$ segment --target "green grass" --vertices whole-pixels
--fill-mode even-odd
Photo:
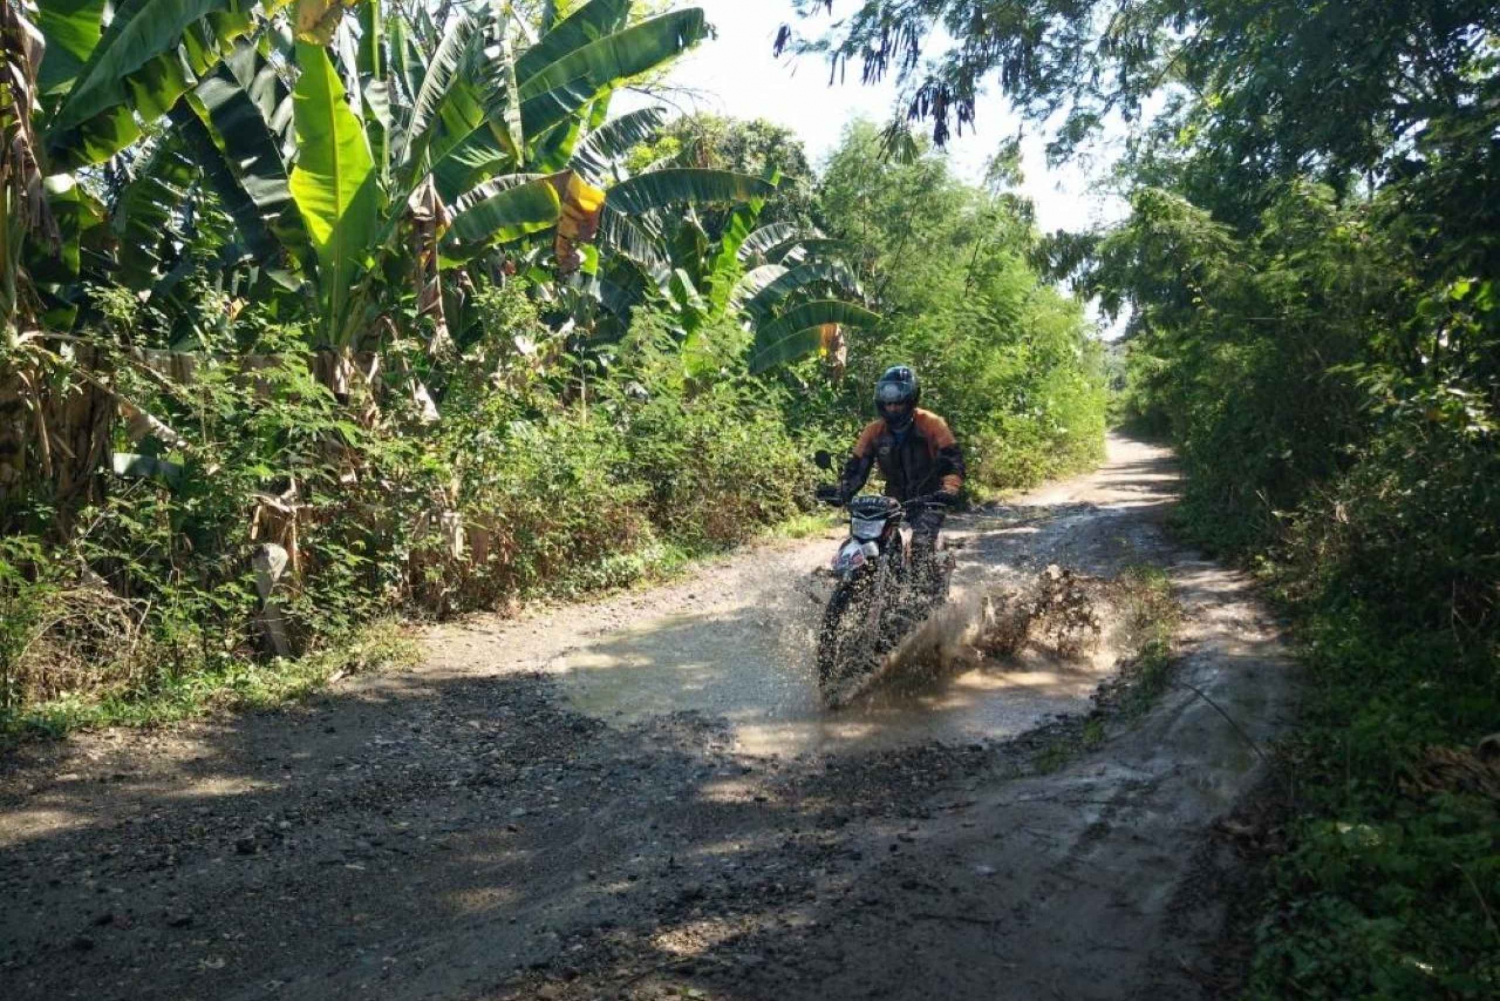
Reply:
[[[771,537],[798,540],[819,536],[835,528],[840,524],[841,515],[827,511],[816,511],[795,516],[772,528],[768,533]]]
[[[0,714],[0,745],[36,738],[57,739],[75,731],[122,727],[155,727],[185,721],[213,711],[266,709],[296,701],[325,688],[333,678],[380,667],[416,665],[419,652],[407,626],[397,619],[384,619],[365,628],[353,639],[299,659],[264,662],[238,658],[222,666],[159,678],[148,688],[117,687],[50,700]],[[547,597],[567,601],[588,601],[634,588],[645,589],[678,579],[709,561],[735,552],[739,547],[694,551],[676,544],[656,542],[641,552],[618,555],[558,583]],[[820,511],[800,514],[764,530],[761,539],[811,539],[836,526],[838,515]]]
[[[1294,795],[1287,824],[1288,850],[1269,862],[1247,999],[1262,1001],[1292,997],[1346,1001],[1496,998],[1500,987],[1500,804],[1451,775],[1424,766],[1429,747],[1465,754],[1476,736],[1500,726],[1500,694],[1492,649],[1461,649],[1454,633],[1401,633],[1346,598],[1329,595],[1291,604],[1307,682],[1299,732],[1280,749],[1279,764]]]
[[[1125,712],[1133,716],[1142,715],[1154,705],[1170,686],[1174,661],[1173,640],[1180,617],[1180,610],[1173,597],[1170,581],[1165,571],[1157,567],[1137,566],[1128,569],[1121,577],[1125,595],[1126,620],[1133,656],[1125,671],[1127,683],[1123,705]]]
[[[392,619],[369,624],[352,640],[295,660],[278,660],[262,663],[240,658],[222,667],[164,679],[144,690],[114,689],[88,697],[73,696],[40,703],[0,717],[0,743],[11,744],[31,738],[59,738],[73,731],[120,727],[151,727],[180,722],[216,710],[265,709],[292,702],[321,690],[337,678],[378,667],[409,666],[418,662],[418,649],[407,628]]]
[[[1256,570],[1270,599],[1289,620],[1302,681],[1298,725],[1274,751],[1280,800],[1268,819],[1278,851],[1262,859],[1257,881],[1264,895],[1250,905],[1247,926],[1254,941],[1244,1001],[1467,1001],[1500,997],[1500,772],[1491,769],[1487,793],[1473,748],[1484,735],[1500,730],[1500,638],[1494,625],[1439,620],[1427,611],[1429,592],[1369,552],[1420,552],[1418,540],[1382,550],[1374,530],[1350,531],[1364,549],[1328,545],[1326,520],[1310,519],[1291,526],[1272,555],[1259,555]],[[1223,515],[1208,503],[1183,513],[1183,526],[1193,537],[1210,543],[1222,529]]]

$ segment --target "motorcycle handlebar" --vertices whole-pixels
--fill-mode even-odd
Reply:
[[[822,501],[831,505],[841,507],[847,507],[854,498],[844,498],[840,492],[838,486],[822,486],[817,489],[817,498]],[[902,512],[919,507],[948,507],[947,501],[937,499],[938,494],[929,494],[906,501],[901,504]]]

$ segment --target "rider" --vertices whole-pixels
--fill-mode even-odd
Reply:
[[[909,522],[913,528],[912,551],[913,565],[930,569],[947,508],[956,502],[964,484],[965,462],[956,439],[946,422],[936,414],[918,408],[921,392],[917,376],[908,365],[890,367],[875,384],[875,405],[878,418],[863,430],[845,467],[839,487],[839,500],[845,504],[863,488],[874,466],[878,465],[886,481],[885,493],[904,503],[924,499],[932,503],[912,505]]]

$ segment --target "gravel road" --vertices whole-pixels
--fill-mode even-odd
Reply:
[[[917,676],[899,670],[869,698],[836,715],[819,710],[810,673],[811,637],[834,537],[759,545],[705,566],[669,586],[502,620],[481,617],[427,631],[422,666],[349,679],[301,706],[151,732],[107,732],[11,752],[0,773],[0,998],[43,999],[796,999],[858,998],[1173,999],[1216,997],[1229,981],[1220,940],[1243,867],[1225,821],[1265,779],[1259,749],[1289,723],[1295,699],[1291,665],[1246,580],[1176,545],[1162,527],[1176,481],[1169,453],[1117,436],[1100,471],[952,521],[959,563],[954,604]],[[1054,564],[1104,579],[1143,563],[1165,569],[1182,610],[1175,684],[1147,715],[1126,720],[1094,696],[1116,671],[1113,647],[1077,660],[950,661],[940,650],[971,624],[985,592]]]

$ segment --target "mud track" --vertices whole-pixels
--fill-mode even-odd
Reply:
[[[806,650],[819,592],[810,572],[832,552],[829,538],[765,546],[723,560],[670,587],[508,621],[482,619],[431,631],[422,668],[349,680],[305,706],[152,733],[105,733],[12,754],[0,776],[0,997],[21,999],[702,998],[1172,999],[1210,997],[1224,981],[1216,947],[1241,866],[1216,826],[1264,776],[1257,750],[1288,721],[1292,675],[1274,631],[1241,579],[1174,545],[1161,526],[1176,479],[1167,453],[1117,437],[1101,471],[955,522],[961,594],[1053,562],[1106,578],[1143,562],[1166,568],[1183,609],[1177,682],[1145,718],[1117,719],[1089,702],[1112,664],[972,666],[877,696],[832,719],[816,710]],[[1084,752],[1078,722],[1089,714],[1103,742]]]

